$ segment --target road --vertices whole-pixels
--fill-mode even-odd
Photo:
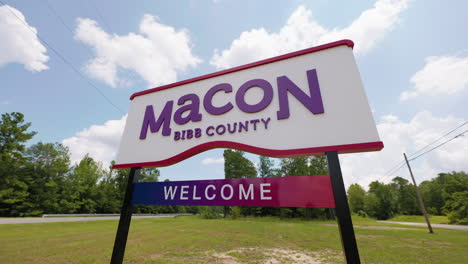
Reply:
[[[439,228],[452,229],[459,230],[468,231],[468,226],[458,225],[439,224],[432,224],[430,225],[434,228]],[[423,226],[427,226],[427,224],[425,223],[404,222],[397,221],[379,221],[377,222],[389,223],[400,224],[404,225]]]
[[[120,216],[106,216],[102,217],[62,217],[40,218],[0,218],[0,224],[12,224],[33,223],[39,223],[62,222],[67,222],[86,221],[109,220],[118,220]],[[132,219],[151,218],[169,217],[173,217],[176,215],[157,215],[155,216],[132,216]]]

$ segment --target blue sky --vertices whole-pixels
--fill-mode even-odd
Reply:
[[[115,157],[131,94],[146,89],[297,50],[345,38],[355,41],[355,55],[369,100],[385,148],[382,152],[340,155],[346,184],[357,182],[366,185],[373,180],[389,181],[395,175],[407,176],[407,171],[402,169],[392,173],[387,172],[402,160],[402,152],[413,153],[467,120],[466,104],[468,97],[468,21],[465,12],[468,8],[467,1],[378,0],[373,1],[153,1],[3,1],[0,5],[0,72],[1,85],[0,112],[21,111],[37,133],[32,142],[60,142],[69,147],[74,162],[87,153],[106,164]],[[416,177],[422,180],[431,178],[440,172],[455,170],[468,170],[467,155],[468,141],[465,135],[413,161]],[[193,157],[179,164],[161,169],[163,177],[173,180],[223,178],[222,150],[212,150]],[[434,146],[466,130],[468,126],[464,126],[437,142]],[[100,90],[118,109],[109,103],[95,89]],[[249,158],[257,162],[257,156],[248,154]]]

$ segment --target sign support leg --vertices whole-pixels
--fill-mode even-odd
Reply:
[[[337,152],[326,152],[328,167],[332,185],[335,201],[336,215],[340,232],[342,245],[345,255],[346,263],[351,264],[360,263],[360,259],[352,222],[344,184],[338,156]]]
[[[117,232],[115,239],[113,251],[111,260],[110,264],[119,264],[123,263],[123,261],[127,239],[133,210],[133,206],[131,202],[133,190],[133,183],[136,183],[138,180],[141,168],[133,167],[130,171],[123,203]]]

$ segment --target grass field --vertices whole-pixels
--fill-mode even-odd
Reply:
[[[398,215],[388,220],[391,221],[397,221],[410,222],[425,223],[425,219],[424,216],[410,215]],[[429,215],[429,219],[430,223],[435,224],[449,224],[449,220],[448,220],[447,216],[433,216]]]
[[[333,221],[319,221],[281,220],[274,218],[254,218],[205,220],[197,217],[180,217],[180,218],[136,219],[132,221],[127,247],[125,263],[302,263],[343,263],[343,259],[338,229]],[[109,263],[118,221],[90,221],[82,222],[0,225],[0,263]],[[453,230],[437,229],[435,234],[428,234],[424,227],[409,227],[405,229],[393,229],[407,226],[378,223],[371,219],[355,218],[354,222],[362,263],[468,263],[468,232]]]

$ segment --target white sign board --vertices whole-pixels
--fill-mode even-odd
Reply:
[[[329,151],[345,153],[382,150],[383,144],[379,138],[355,61],[352,48],[354,44],[349,40],[342,40],[223,71],[140,92],[133,95],[130,109],[123,134],[115,168],[163,166],[171,165],[201,152],[215,148],[233,148],[272,157],[287,157],[303,155],[319,155]]]

